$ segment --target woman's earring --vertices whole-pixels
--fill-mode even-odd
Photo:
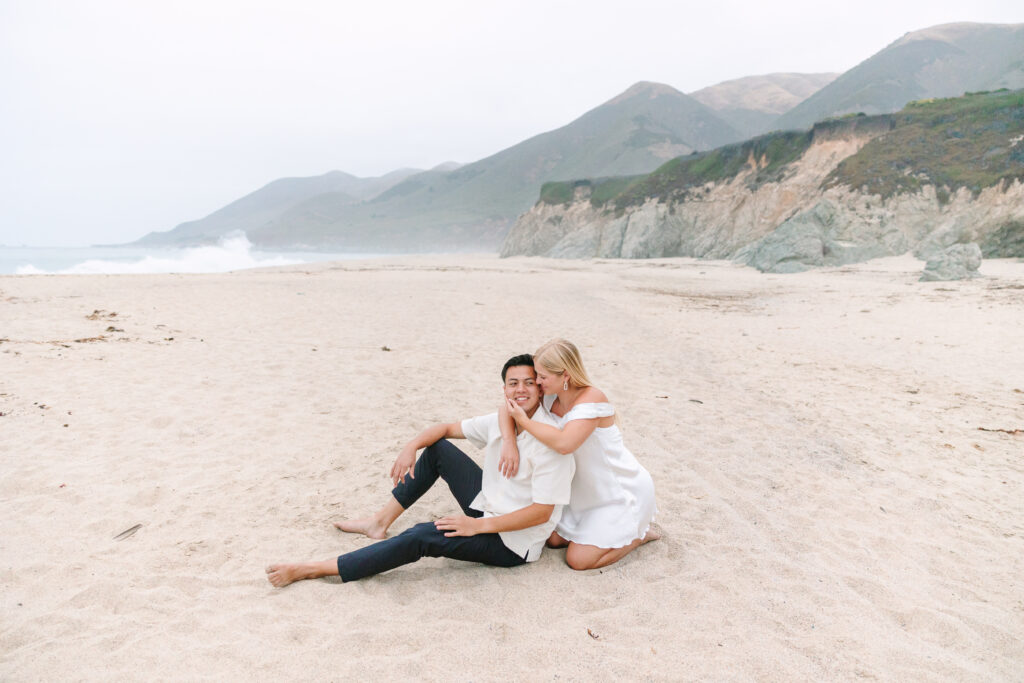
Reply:
[[[563,384],[563,390],[568,390],[569,386],[568,385],[568,380],[566,379]]]

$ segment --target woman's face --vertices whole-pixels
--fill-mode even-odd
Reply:
[[[538,364],[534,366],[537,378],[537,383],[543,395],[553,395],[562,389],[564,382],[563,373],[559,374],[554,374]]]

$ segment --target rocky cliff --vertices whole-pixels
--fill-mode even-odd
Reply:
[[[790,272],[815,266],[846,263],[914,251],[924,257],[958,242],[979,242],[986,256],[1024,256],[1024,94],[1004,93],[919,104],[893,116],[855,117],[818,124],[807,134],[775,134],[670,163],[648,176],[626,182],[624,188],[609,194],[610,179],[574,181],[568,201],[565,187],[545,186],[541,201],[519,218],[503,245],[501,256],[528,255],[574,258],[642,258],[676,256],[737,259],[766,271]]]

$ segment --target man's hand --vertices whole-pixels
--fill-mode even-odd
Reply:
[[[391,471],[391,475],[393,486],[397,486],[407,472],[411,478],[414,478],[413,470],[416,459],[416,449],[407,445],[403,448],[392,467]]]
[[[498,465],[499,473],[506,478],[510,479],[517,475],[519,464],[519,454],[516,442],[506,439],[502,439],[501,448],[501,454]]]
[[[475,518],[462,515],[453,515],[444,517],[436,521],[435,525],[438,530],[446,531],[445,537],[466,536],[473,536],[481,533],[482,518]]]

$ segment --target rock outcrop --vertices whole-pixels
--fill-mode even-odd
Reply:
[[[974,242],[967,244],[955,244],[927,261],[925,268],[919,281],[945,281],[969,279],[980,277],[979,269],[982,259],[982,252],[979,246]]]
[[[955,244],[977,243],[986,257],[1024,256],[1024,135],[1020,132],[1019,94],[996,94],[920,105],[900,117],[862,117],[819,124],[804,142],[779,133],[701,156],[685,157],[640,180],[620,184],[627,189],[613,191],[615,179],[575,182],[574,193],[552,193],[519,218],[502,245],[501,256],[534,255],[567,258],[620,258],[685,257],[733,259],[770,272],[795,272],[814,267],[844,264],[911,252],[925,260],[936,257]],[[980,130],[971,143],[990,150],[972,162],[954,161],[962,166],[942,166],[956,155],[967,124]],[[960,184],[932,180],[950,178],[947,168],[962,170],[965,163],[976,163]],[[1001,97],[998,117],[989,118],[983,107]],[[770,159],[773,146],[790,150]],[[924,135],[935,135],[935,142],[919,145]]]

